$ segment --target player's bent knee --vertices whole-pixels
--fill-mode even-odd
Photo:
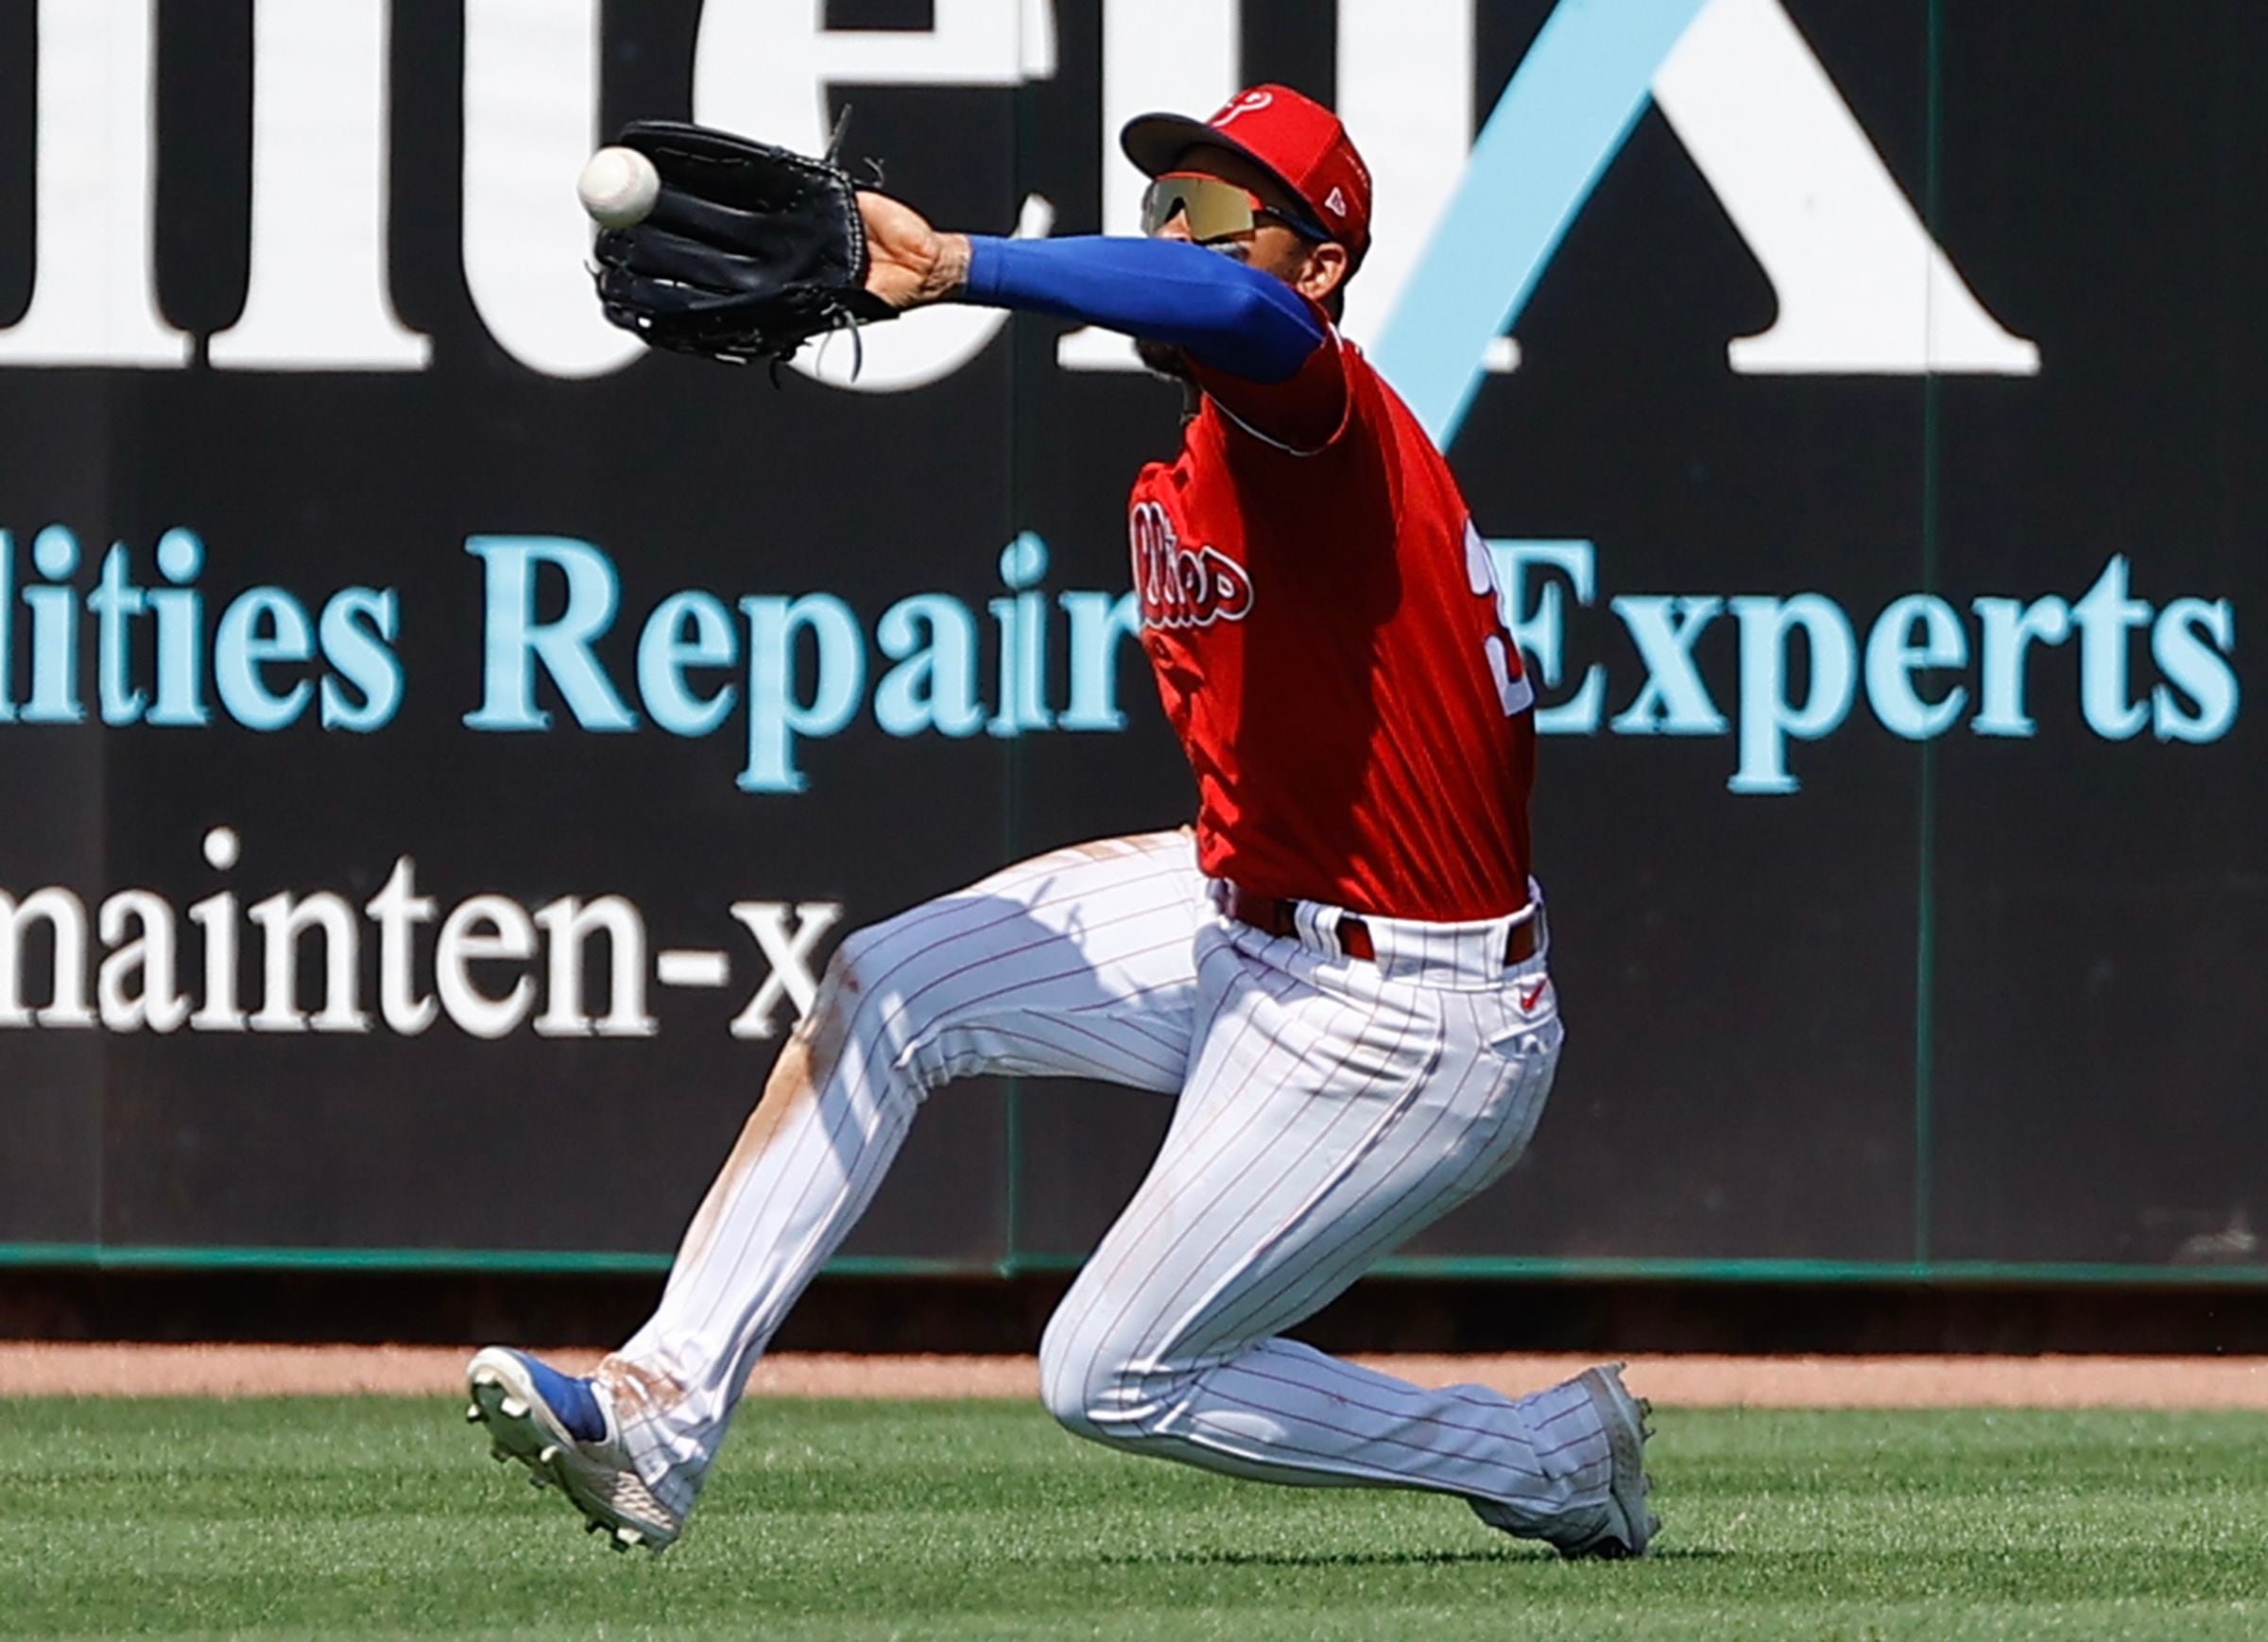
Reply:
[[[843,1011],[877,1008],[885,993],[902,993],[916,974],[919,960],[936,945],[936,934],[917,921],[924,909],[919,907],[853,931],[840,942],[825,967],[818,986],[821,1000],[831,1000]],[[890,1014],[917,1021],[924,1012],[906,998],[898,995],[889,1000]]]
[[[797,1026],[797,1038],[804,1053],[799,1069],[807,1079],[821,1084],[839,1074],[918,1100],[923,1091],[906,1070],[909,1033],[915,1025],[902,1011],[890,1009],[881,995],[882,985],[894,965],[885,926],[872,926],[853,932],[841,942],[822,971],[810,1005]]]
[[[1074,1434],[1098,1441],[1107,1440],[1104,1431],[1091,1416],[1095,1400],[1091,1394],[1090,1353],[1063,1321],[1063,1311],[1059,1308],[1043,1333],[1039,1353],[1041,1401],[1051,1416]]]
[[[804,1013],[804,1022],[813,1032],[844,1031],[867,996],[873,972],[871,929],[851,932],[837,947],[821,972],[811,1005]]]
[[[820,992],[862,996],[885,966],[879,960],[887,945],[888,922],[856,928],[842,939],[825,966],[820,982]]]
[[[822,1035],[829,1030],[858,1042],[870,1075],[918,1096],[971,1069],[952,1050],[953,1035],[963,1021],[971,986],[967,980],[996,956],[986,948],[987,932],[999,921],[995,914],[933,901],[852,932],[839,944],[823,971],[810,1013]],[[994,988],[974,987],[989,998]]]
[[[1103,1333],[1065,1323],[1068,1300],[1044,1332],[1040,1351],[1041,1398],[1050,1414],[1074,1434],[1118,1447],[1139,1446],[1156,1435],[1159,1420],[1174,1403],[1170,1384],[1180,1377],[1137,1367],[1123,1345]]]
[[[885,995],[902,976],[914,940],[902,930],[902,916],[854,930],[840,942],[822,971],[809,1016],[820,1021],[835,1021],[847,1028],[854,1018],[886,1017],[899,1027],[896,1035],[909,1035],[922,1025],[918,1013]]]

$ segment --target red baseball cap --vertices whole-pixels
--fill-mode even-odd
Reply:
[[[1172,113],[1147,113],[1129,121],[1121,133],[1122,149],[1140,169],[1153,178],[1173,169],[1182,151],[1193,145],[1212,145],[1240,154],[1261,166],[1305,206],[1315,223],[1348,249],[1350,265],[1359,265],[1368,247],[1371,191],[1370,174],[1335,113],[1301,94],[1281,84],[1263,84],[1241,92],[1206,122]]]

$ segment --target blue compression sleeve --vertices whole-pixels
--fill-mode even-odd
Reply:
[[[1097,236],[1030,240],[971,235],[971,252],[965,299],[971,302],[1046,314],[1181,347],[1203,366],[1257,383],[1289,380],[1326,336],[1308,301],[1279,280],[1189,242]]]

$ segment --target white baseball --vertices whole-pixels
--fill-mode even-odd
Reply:
[[[654,163],[643,153],[626,146],[607,146],[596,151],[582,169],[577,185],[578,196],[587,214],[602,227],[616,229],[631,227],[648,215],[656,201],[662,182]]]

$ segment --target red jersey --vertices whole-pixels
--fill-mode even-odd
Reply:
[[[1143,633],[1167,713],[1197,778],[1200,867],[1263,896],[1312,899],[1384,916],[1459,922],[1506,915],[1526,905],[1530,850],[1527,802],[1534,770],[1533,693],[1500,614],[1489,558],[1446,462],[1408,410],[1362,355],[1332,332],[1294,379],[1265,385],[1198,369],[1204,398],[1176,461],[1145,466],[1130,494],[1130,539]]]

